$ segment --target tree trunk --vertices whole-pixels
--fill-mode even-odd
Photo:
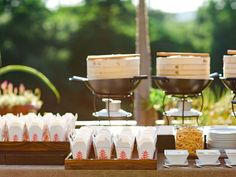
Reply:
[[[148,75],[148,79],[147,80],[143,80],[135,92],[134,109],[134,115],[138,125],[151,125],[155,124],[156,115],[152,109],[147,110],[148,99],[149,97],[149,92],[151,84],[151,60],[150,45],[148,27],[148,18],[146,5],[145,0],[139,0],[139,3],[137,8],[136,17],[136,53],[137,53],[141,54],[140,65],[140,73],[143,75]]]

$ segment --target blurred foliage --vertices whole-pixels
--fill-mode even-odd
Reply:
[[[45,88],[37,82],[34,78],[20,74],[16,76],[9,74],[0,78],[0,81],[6,79],[15,82],[23,82],[29,87],[41,87],[42,93],[42,98],[46,100],[42,111],[49,111],[62,113],[67,112],[78,112],[82,119],[90,118],[93,111],[92,102],[92,94],[83,84],[69,83],[68,78],[72,75],[86,76],[86,55],[99,54],[124,53],[135,53],[135,22],[136,10],[131,1],[132,0],[84,0],[82,3],[72,7],[64,7],[62,6],[55,10],[47,9],[43,0],[0,0],[0,51],[2,51],[2,62],[4,66],[11,64],[21,64],[33,67],[40,71],[49,77],[60,91],[61,95],[61,103],[56,105],[55,100]],[[236,49],[236,37],[235,33],[236,25],[236,21],[235,0],[209,0],[204,6],[199,9],[194,18],[190,20],[179,20],[177,14],[169,14],[158,11],[149,10],[149,26],[152,56],[152,72],[155,73],[155,51],[210,52],[212,59],[211,70],[214,71],[222,72],[222,57],[228,48]],[[231,105],[227,104],[225,99],[224,105]]]
[[[162,114],[164,111],[163,106],[165,106],[167,110],[168,109],[172,106],[173,106],[173,103],[172,105],[171,100],[169,96],[166,96],[165,102],[164,104],[166,105],[163,105],[163,101],[165,94],[165,92],[160,89],[151,88],[150,91],[149,99],[147,109],[153,108],[157,111]]]
[[[56,97],[58,102],[60,102],[60,95],[57,89],[46,76],[42,73],[33,68],[27,66],[21,65],[7,65],[9,66],[0,67],[0,76],[1,76],[7,73],[12,72],[22,72],[30,74],[36,76],[38,78],[48,86],[49,90],[50,88],[52,92],[53,92]]]
[[[230,114],[232,113],[231,102],[233,94],[229,91],[227,90],[223,90],[222,92],[222,88],[216,87],[213,89],[207,88],[204,92],[204,103],[203,114],[199,120],[200,120],[200,125],[236,125],[236,119]],[[198,102],[195,102],[195,106],[201,104],[199,99]]]
[[[212,60],[211,65],[212,71],[222,72],[223,59],[222,59],[224,54],[226,53],[227,49],[236,49],[236,42],[235,44],[236,38],[235,32],[236,26],[236,0],[210,0],[205,6],[199,9],[197,18],[196,25],[202,27],[196,30],[199,37],[200,36],[202,40],[202,44],[203,48],[208,48],[208,50],[211,54]]]
[[[151,88],[150,91],[149,99],[149,103],[147,109],[153,108],[158,111],[163,112],[162,103],[164,96],[165,93],[162,90],[158,89]]]

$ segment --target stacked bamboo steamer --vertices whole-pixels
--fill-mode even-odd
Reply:
[[[210,58],[209,54],[205,53],[187,53],[167,52],[157,52],[156,69],[157,76],[163,76],[172,78],[183,79],[209,79],[210,71]]]
[[[141,75],[140,74],[140,54],[118,54],[114,55],[98,55],[88,56],[87,59],[87,77],[89,80],[108,79],[133,78],[132,77]]]
[[[223,60],[223,68],[224,78],[236,78],[236,50],[228,50],[227,54],[229,55],[224,55]]]

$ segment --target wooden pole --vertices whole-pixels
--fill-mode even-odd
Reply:
[[[138,125],[153,125],[153,121],[151,121],[151,120],[153,116],[153,110],[147,110],[147,105],[149,96],[149,92],[151,85],[151,58],[150,45],[148,27],[148,16],[147,11],[146,4],[145,0],[139,0],[139,2],[136,13],[136,53],[140,54],[141,55],[140,66],[140,73],[149,76],[147,80],[143,80],[135,92],[134,109],[134,116],[136,120]]]

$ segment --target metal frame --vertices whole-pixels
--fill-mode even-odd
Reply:
[[[101,99],[100,98],[100,97],[94,93],[92,94],[94,95],[93,102],[93,107],[94,111],[93,116],[96,116],[94,117],[98,118],[99,124],[100,126],[100,122],[102,117],[100,116],[98,116],[96,115],[97,111],[97,103],[96,105],[97,101],[97,98]],[[108,97],[107,99],[108,99],[107,109],[107,113],[108,113],[107,117],[103,117],[106,118],[107,118],[109,122],[110,126],[111,125],[111,121],[110,110],[110,103],[109,103],[112,98]],[[125,116],[127,117],[122,117],[128,122],[128,118],[131,116]],[[132,95],[131,93],[130,96]],[[128,123],[126,124],[128,125]]]
[[[169,94],[165,92],[165,94],[162,101],[163,114],[166,117],[168,126],[170,123],[169,117],[177,117],[175,118],[181,117],[182,119],[182,124],[184,124],[184,118],[189,117],[195,117],[197,122],[197,125],[199,125],[199,116],[185,116],[184,113],[184,103],[187,99],[188,98],[196,98],[200,96],[201,100],[201,103],[200,112],[202,112],[204,104],[204,97],[202,93],[202,92],[198,94],[188,95],[177,95]],[[166,110],[165,109],[166,105],[165,104],[166,96],[167,96],[170,95],[172,96],[170,97],[182,99],[183,104],[182,107],[183,107],[182,112],[182,116],[167,116]]]
[[[234,106],[236,103],[236,94],[235,92],[233,98],[231,102],[232,110],[234,116],[236,119],[236,115],[235,111]]]

